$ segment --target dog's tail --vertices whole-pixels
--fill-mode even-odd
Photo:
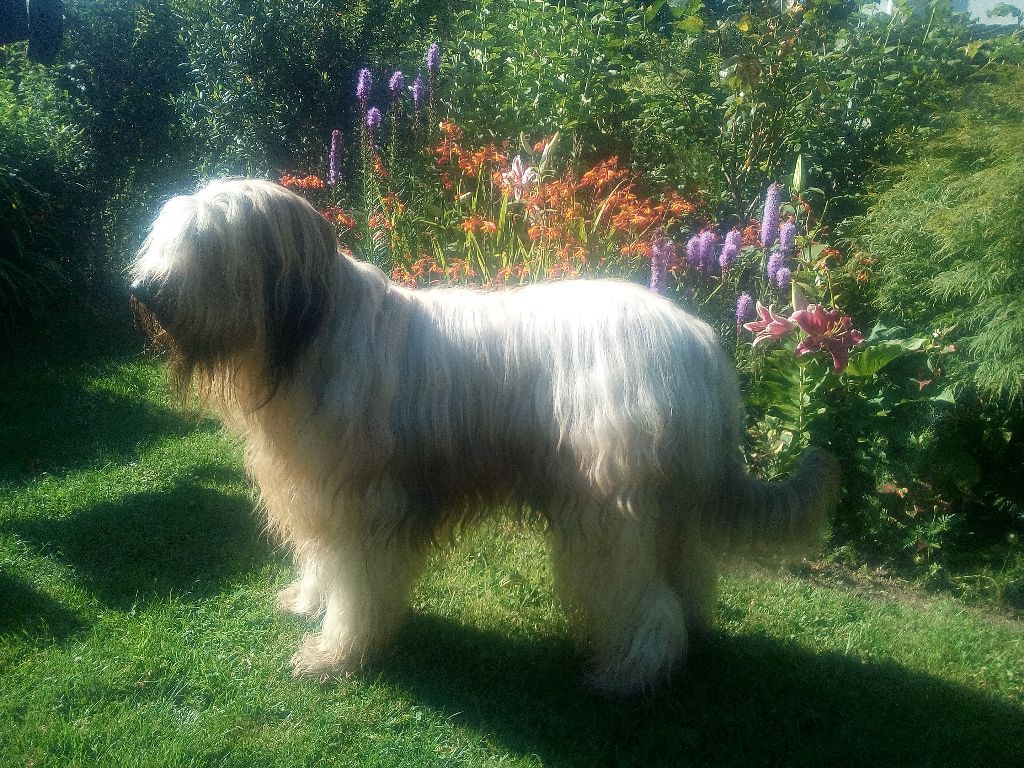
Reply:
[[[812,448],[803,455],[793,476],[784,481],[766,482],[751,476],[738,460],[729,467],[710,521],[712,530],[707,531],[710,539],[719,539],[733,549],[756,551],[765,548],[777,553],[781,552],[793,554],[811,549],[819,543],[830,515],[838,502],[840,483],[840,466],[834,456],[825,450]]]

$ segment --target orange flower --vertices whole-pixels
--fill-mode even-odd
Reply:
[[[381,197],[381,205],[383,210],[390,214],[396,213],[400,215],[406,211],[407,207],[405,203],[401,201],[397,194],[389,194]]]
[[[503,165],[507,158],[493,143],[462,155],[457,163],[462,171],[471,176],[478,177],[486,164]]]
[[[822,250],[820,255],[823,263],[827,264],[828,260],[830,260],[837,264],[842,263],[843,259],[841,251],[833,247],[827,247]]]
[[[492,285],[503,286],[510,280],[521,283],[528,279],[530,276],[529,266],[523,262],[519,262],[499,270],[491,282]]]
[[[554,224],[537,223],[529,227],[527,233],[530,239],[536,241],[551,241],[557,242],[565,240],[565,233],[562,228]]]
[[[319,212],[328,221],[333,224],[338,224],[348,229],[355,229],[355,222],[353,218],[341,208],[337,206],[329,206]]]
[[[580,272],[576,266],[566,261],[560,261],[550,267],[546,271],[546,275],[548,279],[573,279],[580,276]]]
[[[487,219],[479,214],[474,214],[462,221],[460,225],[463,230],[468,233],[479,231],[488,234],[494,234],[497,230],[497,224]]]
[[[454,139],[461,139],[463,135],[462,131],[456,123],[448,121],[442,121],[439,125],[440,132],[447,137]]]
[[[477,273],[466,259],[457,259],[452,261],[447,271],[447,276],[449,280],[468,279],[476,278]]]
[[[684,216],[692,214],[696,209],[695,205],[674,191],[670,191],[663,199],[662,206],[665,212],[674,218],[680,218]]]
[[[411,274],[413,278],[417,280],[426,278],[429,283],[434,275],[443,276],[444,270],[432,256],[424,254],[414,262],[413,261]]]
[[[650,242],[646,240],[641,240],[623,245],[620,249],[620,254],[624,256],[639,256],[645,258],[651,258],[652,250]]]
[[[579,187],[591,186],[598,190],[618,183],[629,176],[629,171],[618,168],[618,158],[614,156],[599,163],[581,177]]]
[[[557,250],[557,254],[562,260],[569,261],[575,260],[584,265],[588,259],[588,254],[585,248],[576,243],[567,243]]]
[[[405,266],[397,265],[394,268],[391,274],[392,281],[400,285],[403,285],[409,287],[416,287],[416,280]]]
[[[390,174],[384,165],[379,155],[378,156],[375,152],[372,163],[374,173],[376,173],[378,177],[385,180],[389,178]]]
[[[461,145],[446,138],[441,144],[429,150],[430,153],[436,156],[436,162],[440,165],[451,164],[457,161],[457,158],[461,155],[462,151]]]
[[[305,190],[318,189],[323,189],[326,183],[318,176],[311,174],[304,177],[288,174],[282,174],[280,180],[280,184],[288,188],[296,188]]]

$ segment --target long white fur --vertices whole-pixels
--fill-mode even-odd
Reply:
[[[713,599],[713,553],[721,544],[812,543],[837,496],[838,471],[828,454],[810,452],[791,481],[765,484],[748,476],[739,454],[743,412],[734,373],[709,326],[646,289],[620,281],[564,281],[493,293],[461,289],[409,290],[392,284],[378,269],[342,255],[321,216],[301,198],[267,181],[219,181],[165,206],[135,264],[134,277],[161,288],[148,303],[184,375],[213,399],[228,425],[245,440],[246,460],[272,528],[294,553],[300,576],[278,596],[281,609],[323,618],[319,633],[308,637],[291,662],[295,674],[316,676],[354,670],[393,636],[403,617],[408,594],[430,544],[456,525],[509,506],[536,511],[548,519],[557,587],[591,652],[593,684],[620,693],[647,689],[669,674],[684,654],[689,631],[709,621]],[[279,305],[287,316],[319,318],[315,328],[298,340],[284,371],[271,366]]]

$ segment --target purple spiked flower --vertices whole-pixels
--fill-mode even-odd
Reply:
[[[651,274],[650,287],[652,291],[664,294],[667,283],[667,272],[669,264],[674,260],[676,253],[675,245],[672,240],[666,237],[659,237],[652,243]]]
[[[766,273],[768,278],[771,283],[775,284],[777,280],[777,273],[784,267],[785,257],[778,251],[774,251],[768,259],[766,267]]]
[[[754,300],[752,295],[748,292],[744,292],[739,295],[737,300],[735,313],[737,330],[746,322],[750,320],[754,317]]]
[[[739,229],[735,228],[726,235],[722,250],[719,257],[719,264],[723,272],[729,269],[735,262],[738,256],[741,244],[742,234]]]
[[[701,267],[700,252],[700,235],[695,235],[688,240],[686,248],[686,260],[690,266],[697,268]]]
[[[402,71],[395,71],[389,81],[389,89],[394,97],[397,97],[398,93],[404,88],[405,80]]]
[[[791,280],[791,270],[787,267],[782,267],[776,272],[774,281],[776,286],[780,291],[784,291],[789,288]]]
[[[428,49],[426,60],[428,71],[433,74],[437,73],[439,71],[441,55],[439,45],[436,43],[432,43]]]
[[[796,225],[793,221],[787,221],[780,226],[779,231],[779,247],[780,251],[783,255],[788,256],[792,254],[795,245]]]
[[[777,183],[773,183],[769,187],[766,194],[762,218],[760,238],[762,246],[767,248],[774,242],[779,232],[781,186]]]
[[[382,116],[380,111],[376,107],[372,107],[367,111],[366,124],[370,132],[371,136],[374,136],[382,121]]]
[[[412,97],[415,110],[419,110],[422,104],[426,91],[426,84],[421,74],[417,74],[412,86]]]
[[[710,273],[714,267],[714,249],[717,237],[713,230],[707,229],[700,233],[699,237],[698,256],[701,267]]]
[[[356,96],[360,103],[364,112],[366,108],[366,103],[369,97],[372,86],[373,79],[369,69],[364,68],[359,71],[356,90]]]
[[[340,162],[342,135],[339,130],[333,130],[331,136],[328,170],[328,184],[333,186],[339,182],[341,177],[340,168]]]

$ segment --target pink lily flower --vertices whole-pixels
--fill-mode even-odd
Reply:
[[[863,341],[863,335],[852,327],[851,317],[841,315],[838,309],[826,310],[820,305],[809,304],[807,308],[795,311],[791,318],[807,336],[800,342],[795,351],[796,355],[800,356],[822,350],[828,351],[833,358],[834,371],[838,374],[843,372],[847,366],[850,349]]]
[[[523,194],[531,187],[539,182],[539,175],[534,168],[526,166],[521,156],[517,155],[512,162],[510,170],[502,174],[502,178],[505,184],[512,190],[515,200],[520,200]]]
[[[766,308],[758,301],[755,309],[760,319],[746,324],[742,327],[756,335],[751,346],[755,347],[762,342],[783,338],[797,328],[797,324],[790,319],[775,313],[773,305]]]

